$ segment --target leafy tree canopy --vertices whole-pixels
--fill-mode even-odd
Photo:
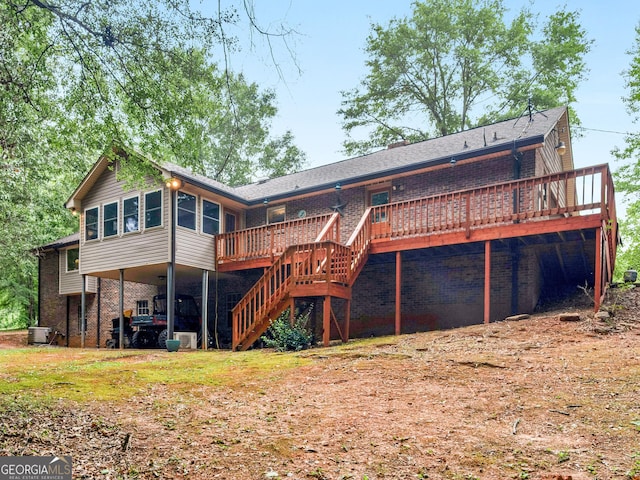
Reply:
[[[36,311],[35,292],[37,268],[31,249],[77,230],[77,221],[63,209],[63,203],[98,157],[112,141],[137,149],[157,162],[171,161],[231,184],[245,183],[259,176],[272,176],[300,169],[305,155],[294,145],[291,131],[277,137],[270,134],[270,123],[276,113],[274,94],[224,67],[239,43],[226,32],[243,20],[273,47],[273,41],[285,41],[289,32],[283,28],[271,32],[260,29],[250,1],[237,2],[242,7],[216,11],[209,17],[200,13],[189,0],[152,0],[138,3],[125,0],[5,0],[0,3],[0,166],[4,175],[0,187],[0,217],[3,227],[0,237],[2,279],[0,283],[0,317],[24,324],[33,320]],[[125,180],[134,183],[145,175],[145,169],[124,169]],[[213,60],[221,59],[222,67]]]
[[[366,45],[368,74],[359,87],[343,93],[342,107],[339,111],[348,139],[343,143],[347,154],[359,154],[401,140],[416,141],[457,132],[463,129],[523,114],[530,98],[535,108],[542,109],[575,102],[575,90],[587,71],[583,57],[593,44],[579,24],[579,12],[560,10],[547,18],[540,31],[536,31],[537,17],[525,8],[508,21],[506,8],[502,0],[426,0],[414,2],[413,17],[392,20],[387,26],[373,25]],[[364,131],[365,140],[354,137]]]
[[[626,162],[614,173],[617,191],[625,196],[624,200],[627,204],[625,217],[619,221],[624,245],[619,251],[616,268],[619,273],[630,267],[640,269],[640,221],[640,133],[633,133],[627,136],[625,148],[613,151],[617,158]],[[627,109],[636,125],[640,120],[640,24],[637,25],[634,44],[628,53],[631,57],[629,69],[624,73],[628,95],[625,99]]]

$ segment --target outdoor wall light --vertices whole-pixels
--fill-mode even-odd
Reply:
[[[177,178],[173,177],[167,180],[166,183],[167,188],[168,188],[172,190],[176,190],[180,189],[183,185],[183,181]]]
[[[560,156],[564,155],[565,154],[567,149],[565,143],[562,141],[560,141],[556,147],[556,150]]]
[[[455,158],[456,157],[452,157],[449,163],[452,165],[450,166],[454,166],[457,162]]]
[[[268,205],[269,201],[266,197],[263,201],[264,206],[265,205]]]
[[[342,184],[338,183],[335,186],[335,190],[339,191],[340,189],[341,191],[341,185]]]
[[[74,207],[71,208],[71,213],[73,216],[77,216],[78,213],[77,212],[76,208]]]

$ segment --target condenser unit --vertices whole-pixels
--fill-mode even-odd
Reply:
[[[48,343],[48,338],[51,331],[51,327],[29,327],[28,332],[28,344],[32,345],[33,344],[43,344]]]
[[[174,339],[179,340],[180,342],[180,349],[197,349],[197,333],[193,332],[174,332]]]

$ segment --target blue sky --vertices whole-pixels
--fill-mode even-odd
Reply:
[[[282,45],[276,44],[275,55],[279,62],[284,80],[278,77],[263,40],[255,37],[253,48],[246,41],[241,52],[233,55],[230,66],[236,71],[243,71],[249,80],[276,91],[279,114],[273,125],[275,132],[292,131],[297,145],[307,153],[307,168],[346,159],[341,150],[345,136],[341,128],[341,119],[336,112],[340,107],[341,91],[355,88],[366,74],[364,49],[371,23],[387,24],[391,18],[411,15],[411,0],[323,0],[255,0],[257,18],[261,25],[273,28],[281,20],[299,33],[290,39],[290,46],[301,69],[300,75]],[[636,1],[567,1],[567,8],[581,11],[581,23],[595,43],[586,59],[590,72],[577,94],[578,102],[575,107],[586,129],[582,138],[573,138],[575,167],[609,162],[614,170],[619,165],[609,153],[613,148],[624,144],[623,134],[601,132],[624,132],[640,130],[640,125],[633,125],[621,99],[626,93],[621,72],[628,68],[630,58],[626,53],[633,45],[636,26],[640,20],[640,7]],[[530,8],[545,18],[563,4],[555,1],[539,0]],[[513,13],[529,2],[505,0],[505,4]],[[239,30],[232,32],[247,40],[247,31]]]

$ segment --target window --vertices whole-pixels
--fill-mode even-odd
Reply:
[[[283,222],[285,221],[286,212],[285,205],[280,205],[282,206],[272,207],[267,209],[267,223],[269,224]]]
[[[384,191],[371,192],[370,202],[370,206],[375,206],[384,205],[389,203],[389,190],[382,190]]]
[[[67,272],[77,271],[79,268],[79,249],[77,248],[66,250]]]
[[[123,224],[125,233],[139,231],[139,196],[128,198],[123,200]]]
[[[196,196],[180,191],[177,193],[177,225],[193,230],[196,230]]]
[[[136,311],[138,316],[144,315],[148,315],[150,314],[149,305],[149,301],[147,300],[138,300],[136,303]]]
[[[214,235],[220,233],[220,206],[217,204],[206,200],[202,200],[202,232],[208,234]]]
[[[389,203],[390,199],[390,189],[384,189],[382,190],[375,190],[369,192],[369,205],[373,207],[385,205]],[[378,209],[373,212],[372,223],[387,222],[387,209]]]
[[[85,210],[85,240],[93,240],[98,238],[99,232],[99,211],[98,207],[96,207]]]
[[[118,234],[118,202],[103,205],[103,237],[107,237],[114,236]]]
[[[162,224],[162,192],[159,190],[151,192],[145,194],[145,228],[149,228],[159,226]]]

